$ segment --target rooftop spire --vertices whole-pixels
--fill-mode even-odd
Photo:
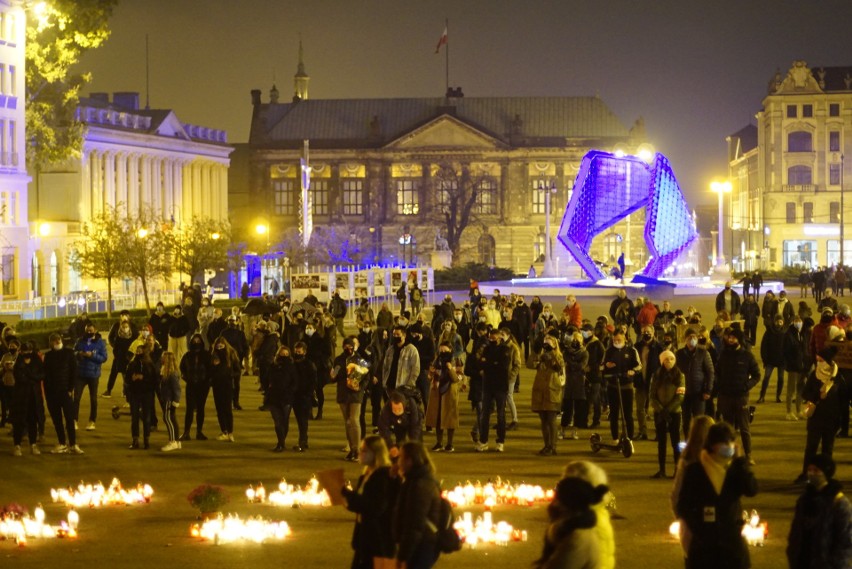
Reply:
[[[294,94],[293,101],[296,102],[308,99],[308,85],[310,78],[305,70],[303,59],[303,47],[301,37],[299,43],[299,58],[297,71],[294,77]]]

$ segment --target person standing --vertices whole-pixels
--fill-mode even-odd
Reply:
[[[237,318],[233,315],[227,316],[227,327],[221,332],[221,336],[231,345],[236,352],[240,362],[247,361],[248,353],[249,352],[248,345],[245,335],[238,325]],[[240,402],[240,389],[241,373],[234,377],[233,388],[233,409],[238,411],[242,409]]]
[[[683,374],[685,391],[682,403],[683,434],[687,435],[693,417],[705,415],[706,404],[711,398],[714,389],[715,377],[715,370],[713,362],[708,350],[699,346],[698,335],[694,329],[688,328],[685,333],[685,345],[675,353],[677,365]]]
[[[51,453],[56,454],[84,454],[76,440],[76,429],[74,423],[74,400],[73,395],[77,372],[77,366],[73,350],[63,345],[62,339],[59,334],[52,334],[49,338],[51,349],[44,355],[44,392],[48,409],[57,434],[58,443]]]
[[[829,346],[817,354],[815,368],[808,379],[802,393],[802,398],[805,402],[804,413],[807,418],[807,435],[802,472],[794,483],[806,482],[807,476],[807,467],[817,452],[817,448],[821,445],[821,453],[832,458],[835,439],[841,424],[842,405],[848,405],[848,397],[844,392],[844,382],[834,359],[837,353],[837,347]]]
[[[429,371],[431,391],[426,410],[425,421],[426,426],[436,429],[436,444],[432,447],[432,452],[454,452],[453,439],[459,421],[458,388],[461,377],[462,363],[460,359],[454,357],[452,344],[448,342],[442,342],[439,347],[437,355],[430,367]],[[445,430],[447,435],[446,447],[444,446],[443,437]]]
[[[332,317],[333,317],[337,332],[342,337],[344,334],[344,319],[347,313],[347,305],[340,295],[339,290],[335,290],[329,304],[329,310]]]
[[[815,455],[807,466],[807,476],[808,484],[803,494],[797,499],[794,517],[790,528],[786,553],[790,569],[840,569],[852,567],[852,505],[843,493],[839,482],[834,479],[836,466],[831,457],[824,455]]]
[[[498,329],[490,329],[488,343],[484,348],[480,358],[480,372],[482,379],[482,409],[479,428],[479,441],[475,448],[478,453],[488,450],[488,444],[491,412],[492,406],[496,406],[497,420],[496,448],[497,452],[503,452],[505,443],[506,429],[505,415],[509,384],[509,377],[512,360],[511,348],[501,341],[501,336]]]
[[[685,558],[688,554],[691,537],[687,524],[677,517],[677,504],[682,486],[686,467],[699,461],[700,454],[705,444],[709,428],[715,423],[712,417],[705,415],[694,417],[690,425],[685,446],[676,466],[670,499],[671,511],[679,522],[679,534],[680,542]]]
[[[658,445],[658,458],[659,470],[652,478],[666,478],[666,443],[668,439],[672,448],[674,464],[677,465],[680,457],[681,406],[685,392],[684,381],[684,375],[676,365],[676,355],[670,351],[666,350],[659,355],[660,366],[656,371],[651,381],[649,394],[654,413],[655,426]]]
[[[14,376],[14,365],[20,349],[20,343],[17,339],[13,339],[8,344],[8,351],[4,353],[0,362],[2,377],[2,381],[0,385],[0,427],[3,427],[12,422],[11,411],[15,383]]]
[[[358,344],[356,336],[347,336],[343,341],[343,351],[335,360],[331,378],[336,382],[336,399],[344,421],[344,428],[349,450],[345,460],[354,462],[358,460],[358,445],[361,438],[360,419],[360,410],[364,397],[365,388],[370,379],[369,366],[357,353]]]
[[[756,299],[760,297],[760,290],[764,283],[762,275],[758,271],[754,271],[752,278],[752,289]]]
[[[423,308],[423,293],[415,281],[413,281],[410,286],[409,293],[409,298],[411,305],[411,309],[412,317],[415,318],[420,314]]]
[[[296,385],[293,397],[293,411],[295,415],[299,433],[298,444],[292,449],[298,452],[303,452],[308,449],[308,428],[312,405],[318,380],[316,366],[307,358],[308,348],[304,342],[297,342],[293,348],[294,364],[294,370]]]
[[[97,393],[102,364],[107,360],[106,344],[97,331],[93,322],[86,326],[86,335],[77,341],[74,349],[77,360],[77,375],[74,398],[75,404],[74,420],[79,422],[79,411],[83,390],[87,387],[89,391],[90,407],[89,420],[86,430],[91,431],[95,430],[97,415]]]
[[[113,355],[113,360],[106,389],[100,396],[104,398],[110,398],[112,390],[116,382],[118,374],[122,374],[123,382],[126,383],[125,371],[127,367],[130,355],[130,346],[139,335],[130,321],[128,311],[123,311],[119,322],[114,325],[108,336],[109,344],[112,349]]]
[[[399,314],[405,313],[406,306],[406,302],[408,298],[407,289],[407,284],[405,280],[402,280],[399,287],[396,292],[396,297],[400,304],[400,309]]]
[[[269,410],[273,420],[277,443],[272,452],[280,453],[286,449],[286,440],[289,430],[289,419],[297,386],[297,380],[295,367],[290,355],[290,348],[283,344],[279,349],[274,361],[269,371],[269,388],[264,397],[264,406]]]
[[[169,345],[169,332],[171,324],[172,316],[165,311],[165,307],[162,302],[158,302],[155,309],[155,313],[150,317],[148,323],[157,341],[164,349],[168,349]]]
[[[626,345],[626,336],[624,330],[616,329],[612,336],[612,345],[606,350],[603,361],[603,377],[607,383],[607,396],[610,406],[610,412],[609,416],[611,433],[613,440],[619,440],[619,416],[623,412],[628,438],[633,439],[634,433],[633,408],[634,394],[634,377],[642,371],[640,359],[636,349]]]
[[[342,492],[348,510],[357,514],[351,544],[355,554],[351,565],[352,569],[374,569],[377,565],[376,560],[392,560],[395,552],[394,542],[391,537],[393,532],[392,517],[400,480],[392,474],[388,449],[381,437],[376,435],[369,435],[360,442],[358,453],[358,461],[364,468],[354,488],[343,487]]]
[[[405,326],[397,325],[392,329],[391,343],[385,353],[382,369],[382,383],[387,393],[401,388],[417,391],[417,379],[420,373],[420,364],[419,354],[414,345],[406,343],[407,333]]]
[[[42,383],[44,379],[44,369],[42,361],[31,342],[26,342],[22,345],[21,352],[14,365],[15,384],[12,402],[12,412],[14,456],[22,456],[21,445],[25,430],[30,444],[31,454],[36,455],[42,454],[37,444],[38,436],[38,406],[42,404]]]
[[[416,380],[416,386],[420,393],[421,400],[425,409],[428,405],[430,393],[429,364],[434,360],[436,348],[434,340],[429,332],[429,328],[424,326],[418,321],[411,325],[408,329],[407,334],[410,344],[414,346],[418,353],[419,362],[422,362],[418,376]]]
[[[754,296],[750,294],[744,297],[745,299],[740,308],[740,315],[744,321],[744,327],[745,337],[752,346],[756,345],[756,336],[758,323],[760,316],[760,308],[755,300]]]
[[[312,322],[305,324],[305,330],[304,343],[307,349],[306,354],[307,359],[313,363],[316,371],[315,394],[315,400],[317,409],[314,419],[321,420],[323,416],[323,409],[325,400],[324,393],[324,387],[328,382],[330,368],[329,367],[330,355],[328,344],[317,330],[316,325]]]
[[[783,390],[785,365],[784,356],[784,344],[786,332],[783,323],[783,317],[778,315],[771,326],[766,328],[761,344],[761,359],[765,369],[759,398],[756,403],[763,403],[773,370],[777,370],[777,381],[776,402],[781,402],[781,394]]]
[[[803,324],[801,317],[795,316],[784,337],[783,349],[784,368],[787,374],[786,407],[786,420],[791,421],[797,420],[801,410],[802,398],[801,394],[804,386],[805,363],[807,358],[807,343],[802,332]],[[793,412],[792,400],[795,396],[795,413]]]
[[[582,309],[574,294],[566,295],[566,305],[563,310],[563,315],[569,324],[579,329],[582,325]]]
[[[564,358],[565,364],[565,384],[563,388],[562,404],[561,406],[562,414],[558,438],[561,439],[565,438],[578,439],[577,428],[587,428],[588,408],[586,397],[586,371],[588,367],[589,355],[583,344],[582,335],[578,332],[574,332],[565,350]],[[571,428],[571,434],[567,433],[568,428]]]
[[[739,314],[741,303],[739,295],[731,287],[731,282],[726,280],[724,288],[716,297],[715,304],[715,309],[717,314],[724,311],[733,319]]]
[[[753,354],[742,346],[742,333],[739,329],[726,328],[724,335],[725,346],[718,358],[718,366],[716,370],[716,384],[718,388],[718,411],[721,418],[731,424],[740,434],[745,457],[750,466],[754,464],[751,454],[752,449],[749,419],[749,392],[758,382],[760,378],[759,366]]]
[[[233,400],[233,386],[235,379],[241,376],[241,367],[238,354],[221,335],[213,343],[211,347],[210,366],[210,382],[213,392],[214,402],[221,433],[216,439],[220,441],[234,442],[234,424],[232,404]]]
[[[644,326],[641,331],[641,335],[634,346],[638,354],[642,368],[641,372],[634,377],[635,398],[639,432],[637,440],[648,440],[647,426],[650,383],[655,373],[660,368],[660,355],[664,350],[659,341],[655,338],[653,326]]]
[[[139,449],[139,422],[142,422],[143,443],[141,447],[147,450],[149,446],[150,429],[153,399],[152,395],[156,388],[158,381],[156,375],[157,373],[144,345],[139,345],[134,356],[127,366],[126,371],[128,381],[126,389],[128,402],[131,410],[131,430],[132,440],[129,449]]]
[[[167,429],[169,441],[165,446],[161,447],[161,451],[168,452],[181,448],[181,443],[177,439],[177,425],[176,410],[179,406],[181,397],[180,374],[174,352],[163,352],[161,360],[159,395],[163,413],[163,419]]]
[[[168,343],[163,348],[173,352],[178,361],[182,361],[184,355],[187,351],[187,335],[190,330],[190,322],[180,305],[176,305],[173,311],[171,320],[169,322],[168,335],[169,339]]]
[[[392,532],[397,548],[396,556],[397,566],[409,569],[430,569],[436,562],[439,554],[433,529],[440,512],[440,490],[433,463],[422,443],[410,441],[404,444],[400,450],[398,463],[403,480],[394,509]]]
[[[726,423],[717,423],[710,427],[705,444],[698,461],[686,467],[682,487],[677,500],[676,514],[686,524],[691,536],[686,563],[686,569],[749,568],[750,564],[748,547],[741,533],[743,524],[741,496],[753,497],[758,493],[757,482],[745,456],[736,457],[735,433],[732,427]]]
[[[544,338],[542,350],[532,387],[531,406],[532,411],[538,414],[541,422],[541,431],[544,445],[538,454],[542,456],[551,456],[556,455],[557,435],[557,426],[556,417],[562,405],[563,391],[565,380],[565,363],[556,338],[548,335]]]
[[[202,431],[205,417],[205,408],[210,389],[210,369],[211,361],[210,354],[204,348],[204,344],[200,334],[194,334],[189,344],[189,349],[180,361],[180,369],[181,375],[186,384],[186,412],[184,424],[184,430],[179,440],[186,441],[191,439],[190,430],[193,422],[194,414],[196,421],[196,440],[208,440]]]

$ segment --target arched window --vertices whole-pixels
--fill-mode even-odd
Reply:
[[[788,168],[788,185],[808,185],[812,184],[812,169],[808,166],[799,165]]]
[[[811,152],[813,148],[812,145],[812,136],[810,132],[804,131],[796,131],[788,133],[788,152]]]
[[[495,252],[496,246],[494,237],[489,234],[482,234],[478,241],[478,250],[479,262],[486,265],[491,266],[495,266]]]

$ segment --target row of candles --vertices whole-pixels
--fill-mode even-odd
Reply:
[[[499,505],[509,505],[532,506],[538,503],[549,503],[553,498],[554,493],[552,489],[545,490],[539,485],[520,484],[514,485],[499,478],[494,481],[489,481],[483,485],[478,480],[475,484],[469,481],[464,485],[460,484],[449,490],[444,490],[442,494],[455,507],[467,507],[475,505],[483,505],[487,510]]]
[[[93,484],[85,484],[81,482],[76,488],[59,488],[50,490],[51,497],[54,503],[61,502],[69,506],[77,508],[87,507],[94,508],[109,505],[128,505],[146,503],[150,502],[154,492],[151,486],[147,484],[139,484],[134,488],[124,489],[119,480],[115,477],[108,488],[101,483]]]
[[[743,519],[744,523],[741,534],[748,544],[747,545],[761,547],[765,545],[765,541],[768,534],[768,523],[761,520],[757,510],[751,510],[751,512],[743,511]],[[669,526],[669,532],[673,537],[680,538],[680,521],[676,520]]]
[[[32,516],[23,513],[7,512],[0,513],[0,539],[8,539],[13,540],[21,547],[26,546],[28,538],[77,538],[77,528],[79,524],[79,514],[73,509],[68,512],[66,520],[62,520],[57,526],[46,523],[46,515],[44,509],[39,505],[34,511]]]
[[[277,490],[267,493],[262,483],[255,487],[251,486],[246,490],[246,497],[250,503],[269,503],[276,506],[290,507],[309,506],[318,506],[327,507],[332,505],[328,493],[320,488],[319,481],[315,478],[311,478],[303,488],[289,483],[284,479],[279,483]]]

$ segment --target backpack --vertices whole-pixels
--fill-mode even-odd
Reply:
[[[453,526],[456,520],[452,505],[445,497],[441,496],[437,524],[427,519],[427,525],[436,533],[436,545],[439,551],[446,554],[455,552],[461,550],[462,546],[462,542],[461,538],[456,530]]]

